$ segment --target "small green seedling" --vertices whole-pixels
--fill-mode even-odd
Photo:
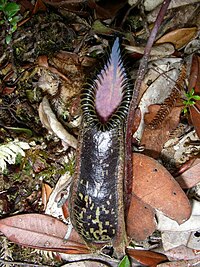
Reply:
[[[6,44],[10,44],[12,38],[12,34],[17,30],[17,23],[18,23],[20,19],[19,16],[16,15],[19,10],[20,10],[20,6],[17,3],[13,2],[9,2],[6,0],[0,0],[0,11],[2,11],[3,15],[1,20],[0,21],[0,25],[6,24],[6,30],[7,32],[5,40]]]
[[[185,115],[188,111],[188,107],[191,106],[195,105],[196,101],[200,100],[200,96],[199,95],[195,95],[195,92],[193,87],[189,92],[185,93],[185,97],[187,98],[183,101],[184,107],[183,111]]]

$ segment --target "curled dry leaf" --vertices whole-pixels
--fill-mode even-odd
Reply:
[[[133,157],[133,176],[134,174],[133,183],[133,187],[132,189],[136,196],[152,207],[162,212],[167,216],[181,224],[185,221],[189,219],[191,213],[191,209],[190,204],[187,197],[178,184],[167,170],[160,164],[155,160],[147,156],[140,154],[135,153]]]
[[[60,219],[64,220],[68,218],[68,211],[66,211],[65,201],[67,200],[69,193],[69,188],[71,180],[71,174],[68,172],[65,173],[65,174],[60,177],[56,184],[56,185],[51,194],[48,201],[45,212],[47,214],[53,216],[57,218],[62,218]]]
[[[180,49],[186,45],[190,40],[196,36],[197,32],[197,27],[193,27],[191,28],[183,28],[174,30],[168,33],[163,36],[156,42],[157,44],[166,43],[172,43],[175,47],[176,49]]]
[[[39,116],[42,123],[49,131],[54,133],[55,134],[68,145],[74,148],[78,147],[77,146],[77,141],[75,137],[68,133],[64,127],[62,125],[57,119],[50,106],[48,100],[46,96],[45,96],[42,101],[39,107]]]
[[[72,240],[73,239],[64,240],[66,234],[68,230],[68,226],[63,223],[59,220],[53,217],[47,215],[37,214],[25,214],[23,215],[18,215],[0,220],[0,231],[10,240],[21,245],[30,247],[35,248],[54,251],[61,252],[76,254],[83,253],[81,254],[88,253],[88,250],[85,245]]]
[[[139,241],[144,240],[154,232],[156,228],[155,216],[155,212],[153,208],[152,208],[147,204],[146,204],[136,196],[134,194],[131,199],[130,207],[129,208],[128,215],[126,219],[127,231],[127,235],[131,238],[137,241]]]

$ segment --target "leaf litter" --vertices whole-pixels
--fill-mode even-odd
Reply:
[[[33,141],[37,144],[34,152],[29,154],[30,148],[22,153],[25,158],[17,161],[16,157],[5,166],[1,177],[2,183],[0,195],[2,209],[1,214],[0,229],[9,239],[22,245],[47,249],[47,241],[50,250],[63,252],[63,245],[69,252],[62,259],[71,261],[78,259],[86,263],[81,255],[76,255],[70,260],[70,255],[89,253],[88,249],[73,230],[69,233],[70,226],[67,200],[70,181],[73,174],[73,162],[76,155],[75,150],[81,122],[80,101],[80,92],[86,77],[90,76],[96,63],[115,33],[123,35],[123,45],[130,60],[133,80],[143,51],[141,45],[146,46],[148,31],[151,27],[149,19],[153,14],[155,7],[151,11],[143,10],[139,5],[117,1],[107,6],[102,1],[68,1],[36,1],[35,6],[22,0],[20,4],[29,11],[28,15],[22,11],[21,18],[26,19],[13,36],[15,47],[14,62],[7,48],[1,50],[1,114],[1,146],[5,146],[9,136],[11,142],[17,138],[22,142],[29,144]],[[132,247],[127,249],[132,266],[182,266],[197,266],[199,259],[193,251],[199,251],[199,214],[195,213],[200,200],[199,185],[199,100],[194,100],[187,107],[188,111],[184,114],[184,101],[190,91],[194,88],[194,96],[199,95],[199,45],[195,41],[199,39],[197,28],[200,24],[196,18],[199,11],[199,4],[171,7],[166,15],[166,25],[160,30],[157,41],[164,45],[154,45],[149,60],[138,103],[141,115],[140,124],[133,136],[133,149],[142,152],[133,154],[133,178],[129,211],[126,216],[128,239]],[[45,211],[40,203],[42,195],[42,185],[45,181],[54,188],[50,196],[45,196]],[[30,192],[23,193],[19,183],[27,183],[32,185]],[[20,221],[20,212],[31,211],[35,213],[23,215],[26,220],[24,229]],[[192,8],[195,19],[192,24],[189,17],[181,15]],[[18,189],[13,202],[11,195],[13,182]],[[39,106],[48,99],[48,108],[43,104],[43,114],[38,115]],[[43,162],[40,169],[33,168],[37,157]],[[51,35],[51,40],[47,45],[49,25],[54,25]],[[177,15],[171,21],[167,20],[175,11]],[[16,127],[22,127],[28,131],[15,131]],[[6,34],[5,26],[1,38],[3,42]],[[93,266],[100,266],[98,256]],[[65,245],[64,236],[68,230],[68,239]],[[192,55],[185,50],[192,46]],[[111,261],[112,266],[116,266],[120,262]],[[95,24],[95,18],[99,18],[99,24]],[[26,134],[30,129],[34,136]],[[180,173],[186,164],[188,169]],[[60,229],[64,229],[62,236],[60,236]],[[34,230],[34,235],[26,234]],[[36,11],[41,9],[43,16]],[[135,14],[139,12],[139,21]],[[60,139],[61,135],[67,146]],[[110,262],[103,258],[105,264]],[[40,54],[47,58],[39,58]],[[33,30],[32,37],[30,31],[31,27]],[[24,45],[20,39],[25,39]],[[67,242],[72,242],[67,248]],[[185,74],[181,75],[185,67]],[[160,250],[162,254],[154,252]],[[39,214],[44,212],[50,215]],[[180,256],[176,257],[179,250]],[[20,66],[16,73],[16,67]],[[189,161],[195,162],[189,165]],[[109,248],[105,253],[109,254]],[[17,200],[20,205],[16,205]]]

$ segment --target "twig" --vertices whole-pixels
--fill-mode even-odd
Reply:
[[[158,31],[171,0],[165,0],[163,3],[161,8],[159,12],[153,28],[150,35],[145,48],[143,57],[141,60],[134,88],[133,96],[131,102],[128,116],[127,121],[126,130],[125,145],[126,143],[125,166],[125,207],[127,213],[130,203],[130,202],[132,191],[132,181],[133,177],[132,162],[132,127],[134,120],[135,111],[137,106],[137,101],[140,90],[141,85],[145,75],[148,64],[148,60],[150,52],[156,37]]]

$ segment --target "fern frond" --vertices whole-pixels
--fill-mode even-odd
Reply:
[[[19,154],[24,157],[25,155],[24,149],[25,150],[26,150],[30,148],[29,144],[28,143],[16,140],[15,140],[0,146],[0,168],[2,172],[7,169],[7,164],[15,164],[16,158]]]
[[[179,76],[170,94],[164,101],[154,118],[147,126],[148,128],[153,129],[157,129],[162,123],[165,117],[170,114],[170,113],[172,109],[175,105],[177,101],[181,96],[181,92],[183,88],[186,76],[186,65],[183,65]]]

